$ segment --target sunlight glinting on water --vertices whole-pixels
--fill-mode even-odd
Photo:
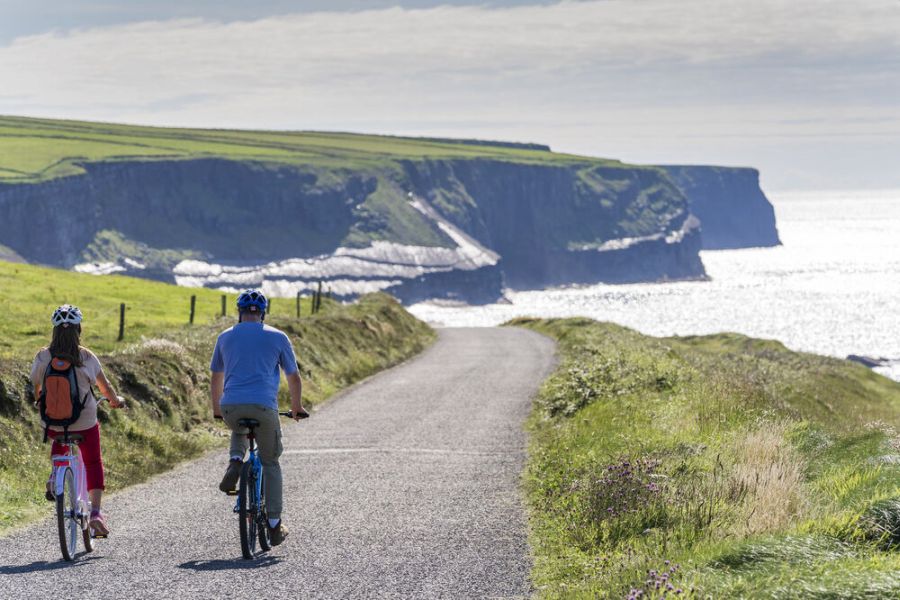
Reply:
[[[475,307],[443,306],[426,302],[410,307],[414,315],[440,326],[493,326],[517,316],[559,317],[582,316],[619,323],[651,335],[694,334],[734,331],[757,337],[778,339],[791,348],[842,357],[852,353],[900,359],[900,314],[897,300],[900,295],[900,190],[880,191],[771,193],[783,247],[703,252],[702,257],[711,281],[589,286],[507,293],[510,303]],[[880,371],[900,381],[900,364]]]

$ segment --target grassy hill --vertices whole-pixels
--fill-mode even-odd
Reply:
[[[35,182],[83,172],[80,163],[103,161],[179,159],[210,157],[301,165],[351,168],[382,163],[389,160],[432,158],[488,158],[529,162],[564,162],[600,160],[553,153],[536,145],[501,144],[468,140],[448,140],[337,133],[222,130],[167,128],[0,116],[0,182]]]
[[[789,351],[782,344],[733,334],[677,338],[652,338],[615,325],[580,319],[515,321],[559,340],[562,361],[559,370],[544,385],[531,420],[533,440],[526,479],[531,509],[532,542],[535,554],[534,579],[541,596],[553,598],[900,598],[900,385],[861,366],[841,360]]]
[[[29,370],[34,353],[49,342],[51,309],[63,302],[76,303],[84,312],[84,343],[99,354],[105,371],[119,393],[132,400],[127,412],[100,408],[108,486],[113,490],[144,479],[226,441],[224,430],[211,422],[208,405],[208,364],[217,333],[235,322],[234,297],[228,296],[228,317],[220,317],[220,292],[190,289],[120,276],[93,276],[0,261],[0,303],[5,309],[0,329],[0,531],[24,524],[48,512],[41,492],[49,470],[48,446],[41,444],[41,432],[29,382]],[[346,307],[326,300],[321,311],[310,317],[308,303],[304,303],[301,320],[296,319],[294,301],[276,301],[268,321],[291,336],[302,371],[305,403],[316,404],[347,385],[416,354],[433,340],[434,333],[386,295],[370,295]],[[125,341],[116,342],[119,301],[129,304]],[[198,294],[196,325],[187,326],[190,294]],[[285,406],[289,398],[285,388],[279,394]]]

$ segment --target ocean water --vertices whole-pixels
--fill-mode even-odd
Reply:
[[[415,315],[438,326],[493,326],[517,316],[559,317],[582,316],[619,323],[651,335],[700,334],[729,331],[782,341],[788,348],[841,357],[857,354],[891,358],[897,362],[878,371],[900,381],[900,190],[772,193],[769,197],[775,207],[782,247],[702,252],[702,257],[711,281],[566,287],[541,291],[507,292],[511,303],[474,307],[421,303],[410,307]]]

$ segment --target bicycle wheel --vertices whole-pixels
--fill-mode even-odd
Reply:
[[[239,506],[239,523],[242,554],[245,559],[252,559],[256,550],[257,540],[257,526],[256,493],[253,469],[250,460],[243,465],[240,478],[238,502]]]
[[[258,513],[258,536],[260,548],[263,552],[271,550],[268,524],[265,489],[265,481],[264,470],[261,468],[259,478],[259,488],[260,490],[257,515]]]
[[[60,546],[63,558],[67,561],[72,561],[76,555],[77,539],[80,528],[80,524],[76,516],[76,499],[74,477],[71,468],[66,468],[62,475],[63,479],[62,494],[57,495],[56,502],[57,521]]]

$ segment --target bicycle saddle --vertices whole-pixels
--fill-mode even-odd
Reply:
[[[255,419],[244,418],[237,421],[239,426],[246,427],[259,427],[259,421]]]
[[[83,435],[79,434],[71,433],[56,438],[56,441],[63,444],[68,443],[76,444],[80,443],[84,439]]]

